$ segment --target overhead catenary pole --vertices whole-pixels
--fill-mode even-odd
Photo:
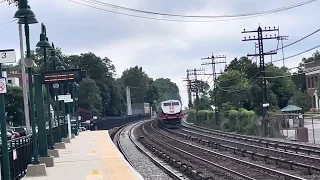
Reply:
[[[206,59],[210,59],[212,61],[210,62],[205,62],[200,65],[211,65],[212,67],[212,74],[204,74],[207,75],[213,76],[214,98],[214,109],[216,125],[220,124],[219,123],[218,115],[217,102],[218,97],[217,96],[217,82],[216,84],[217,79],[217,75],[222,73],[217,73],[216,70],[216,64],[226,64],[226,55],[222,55],[214,56],[212,55],[211,57],[203,58],[202,59],[202,60]],[[218,61],[214,60],[217,59],[224,59],[220,61]]]
[[[283,67],[285,67],[284,59],[285,60],[284,54],[283,41],[284,40],[288,40],[288,37],[290,36],[278,36],[278,40],[281,40],[281,44],[282,48],[280,49],[282,49],[282,53]]]
[[[193,76],[192,78],[194,79],[190,79],[191,92],[193,92],[194,93],[196,98],[195,99],[194,107],[195,107],[197,111],[199,107],[199,89],[200,81],[199,81],[197,76],[199,75],[203,75],[204,73],[204,68],[196,69],[197,68],[193,69],[190,69],[186,72],[188,72],[188,77]]]
[[[126,94],[127,108],[127,115],[132,115],[131,99],[130,87],[128,86],[126,86]]]
[[[24,110],[25,122],[27,133],[30,134],[31,132],[30,120],[29,115],[28,95],[27,81],[27,77],[25,71],[25,66],[24,59],[25,61],[24,54],[23,33],[22,28],[22,24],[19,24],[19,35],[20,45],[20,49],[21,63],[20,61],[21,67],[22,82],[23,88],[23,92]]]
[[[188,100],[188,108],[192,108],[193,107],[191,89],[191,83],[189,70],[186,71],[187,73],[186,79],[182,80],[187,82],[187,86]]]
[[[277,39],[279,38],[279,34],[270,35],[265,35],[265,37],[263,37],[263,32],[273,32],[277,31],[279,33],[279,29],[275,27],[273,28],[266,28],[263,30],[259,25],[258,29],[253,31],[247,31],[244,29],[245,30],[241,33],[257,33],[257,37],[255,36],[254,35],[252,39],[250,35],[248,39],[245,37],[243,41],[254,41],[252,40],[258,41],[258,47],[259,53],[251,54],[246,55],[249,56],[259,56],[260,77],[262,80],[261,92],[262,96],[262,123],[263,131],[262,135],[267,137],[268,133],[268,124],[269,126],[267,119],[265,118],[266,114],[266,110],[265,110],[269,105],[267,97],[267,82],[265,78],[265,65],[264,56],[267,55],[271,55],[276,54],[278,53],[273,51],[269,52],[265,53],[263,47],[263,40],[273,39]]]

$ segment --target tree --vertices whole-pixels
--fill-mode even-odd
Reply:
[[[99,89],[94,80],[87,78],[86,78],[82,80],[82,81],[79,85],[79,92],[78,99],[79,107],[89,111],[92,115],[100,115],[101,109],[101,100],[100,93]]]
[[[247,79],[249,79],[255,76],[260,72],[258,66],[257,68],[257,64],[252,62],[248,57],[241,57],[239,60],[236,58],[230,62],[230,64],[226,67],[225,71],[234,70],[239,71],[239,72],[244,74]]]
[[[303,112],[307,112],[310,108],[310,105],[308,101],[308,96],[305,90],[304,92],[299,91],[295,91],[293,96],[291,98],[290,103],[292,103],[292,104],[302,108]],[[318,84],[318,88],[319,90],[319,86]]]
[[[24,112],[23,93],[23,89],[20,87],[14,87],[8,86],[7,88],[7,92],[5,95],[5,108],[7,115],[8,119],[16,126],[23,125],[25,124],[24,119]]]
[[[293,95],[295,87],[290,77],[282,77],[278,78],[275,78],[267,79],[268,83],[268,85],[276,96],[277,96],[278,104],[279,108],[281,109],[288,105],[288,103],[290,99]],[[290,74],[286,68],[280,68],[276,67],[273,65],[268,65],[267,69],[266,70],[266,76],[269,77],[283,76],[290,75]]]
[[[159,100],[162,101],[170,99],[175,99],[180,100],[181,98],[179,93],[179,89],[176,83],[172,82],[169,78],[159,78],[155,80],[154,83],[155,86],[158,90],[160,98]]]
[[[143,71],[142,67],[135,66],[125,70],[122,74],[121,79],[122,82],[125,87],[128,86],[130,87],[132,102],[133,103],[143,103],[146,97],[146,93],[150,86],[152,81],[150,81],[150,79],[147,74]]]
[[[217,102],[216,101],[217,106],[221,108],[222,104],[224,103],[231,102],[232,105],[239,108],[243,106],[243,102],[248,100],[249,88],[249,84],[248,80],[244,77],[244,74],[238,71],[234,70],[229,70],[218,78],[217,91]],[[214,99],[213,96],[212,99]]]

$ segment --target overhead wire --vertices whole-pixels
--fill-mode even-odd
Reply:
[[[310,51],[320,47],[320,45],[318,45],[316,46],[311,48],[299,53],[286,57],[283,59],[284,58],[273,61],[274,62],[282,61],[288,59],[295,57]]]
[[[96,9],[112,13],[117,14],[128,16],[145,19],[156,20],[172,22],[206,22],[225,21],[229,21],[238,20],[256,17],[269,14],[275,13],[276,12],[271,12],[262,14],[243,16],[244,17],[240,16],[230,15],[229,17],[235,16],[239,18],[227,19],[217,19],[209,21],[191,20],[183,20],[173,19],[159,18],[143,16],[125,13],[115,11],[101,8],[75,1],[76,0],[67,0],[70,2]],[[297,7],[313,2],[318,1],[316,0],[308,0],[310,1],[305,1],[304,4],[300,4],[292,5],[294,6],[288,9],[291,9]],[[89,3],[97,5],[101,5],[101,3],[97,3],[97,1],[84,0],[80,0],[80,1]],[[288,10],[287,8],[286,10]],[[284,11],[283,9],[282,11]]]
[[[0,27],[11,23],[17,21],[17,19],[12,20],[1,24],[0,23]]]
[[[270,79],[281,78],[290,77],[303,74],[313,72],[320,70],[320,68],[317,68],[312,70],[306,71],[304,71],[300,73],[296,73],[285,75],[276,76],[264,77],[259,77],[265,79]]]
[[[270,13],[274,13],[283,11],[291,9],[298,7],[318,1],[316,0],[309,0],[298,3],[291,5],[273,9],[261,11],[245,13],[240,14],[222,15],[191,15],[173,14],[165,13],[150,11],[143,10],[131,8],[126,7],[113,4],[100,1],[96,0],[81,0],[83,1],[90,2],[94,2],[94,3],[106,6],[113,8],[118,9],[140,13],[148,14],[165,16],[174,17],[193,18],[225,18],[236,17],[249,16],[266,14]]]
[[[299,42],[317,33],[320,31],[320,28],[315,31],[297,40],[282,47],[277,47],[276,49],[272,50],[268,51],[270,52],[273,52],[278,50],[282,50],[283,49]]]

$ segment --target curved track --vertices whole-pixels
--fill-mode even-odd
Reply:
[[[132,137],[132,136],[134,129],[142,123],[144,122],[139,122],[137,123],[128,124],[117,128],[114,132],[112,132],[110,136],[112,137],[113,141],[116,145],[121,153],[124,155],[125,159],[129,162],[132,167],[136,167],[130,161],[121,145],[120,140],[120,134],[124,132],[126,128],[130,128],[129,131],[129,138],[132,143],[136,148],[158,167],[164,172],[169,175],[169,176],[175,180],[183,180],[186,178],[181,177],[181,175],[171,170],[164,164],[160,162],[145,151],[145,149],[141,147],[141,146],[137,141],[137,140]],[[129,127],[132,126],[131,128]]]

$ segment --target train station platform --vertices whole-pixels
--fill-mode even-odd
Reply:
[[[134,169],[125,159],[113,143],[109,135],[108,131],[85,131],[87,132],[82,132],[70,143],[66,144],[66,149],[62,150],[59,150],[60,157],[54,159],[54,167],[46,167],[47,176],[35,177],[24,177],[23,180],[139,180],[144,178],[137,172]]]

